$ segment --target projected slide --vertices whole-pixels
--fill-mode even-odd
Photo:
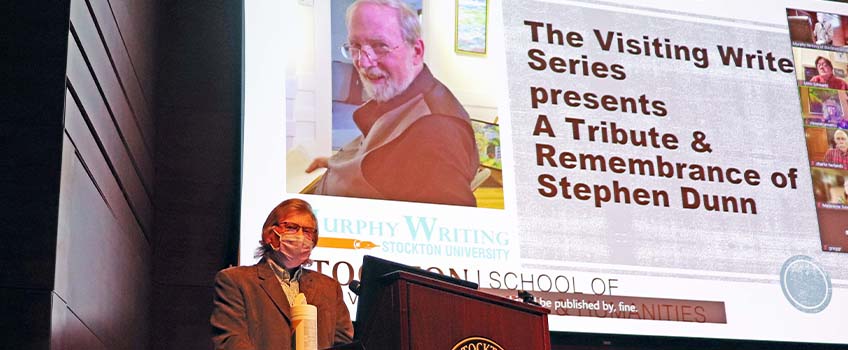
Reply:
[[[428,111],[463,110],[462,126],[435,132],[415,150],[397,146],[376,165],[367,152],[401,142],[389,135],[378,145],[369,131],[415,123],[390,116],[372,121],[362,116],[391,107],[426,115],[417,100],[396,99],[380,104],[343,48],[349,36],[343,15],[351,0],[278,5],[277,11],[246,7],[246,72],[241,264],[255,264],[253,254],[265,216],[282,199],[296,195],[316,207],[321,238],[311,268],[333,277],[345,286],[357,278],[363,255],[369,254],[477,283],[486,292],[516,299],[518,290],[526,290],[551,311],[550,329],[559,331],[848,344],[848,201],[848,82],[848,30],[848,5],[815,1],[683,2],[658,0],[636,5],[628,1],[475,1],[474,17],[453,1],[410,1],[422,23],[423,59],[428,71],[456,98]],[[361,162],[355,181],[338,181],[332,176],[357,156]],[[306,172],[315,159],[329,159],[331,169]],[[355,315],[357,296],[345,290],[346,301]],[[457,40],[461,33],[475,33],[474,45]],[[296,32],[303,35],[283,44],[278,38]],[[458,186],[452,172],[462,173]],[[434,148],[438,156],[422,155]]]

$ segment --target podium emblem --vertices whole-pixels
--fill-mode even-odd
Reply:
[[[501,346],[492,340],[484,337],[468,337],[458,342],[451,350],[505,350]]]

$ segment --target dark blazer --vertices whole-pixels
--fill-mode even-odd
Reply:
[[[267,262],[263,259],[255,265],[234,267],[223,270],[216,275],[214,305],[211,320],[215,349],[288,349],[292,348],[291,315],[291,307],[276,277]],[[330,347],[334,344],[346,343],[352,341],[353,329],[348,310],[343,300],[343,295],[339,283],[331,278],[317,272],[304,269],[299,281],[300,291],[305,294],[308,303],[317,307],[318,315],[317,324],[319,349]]]

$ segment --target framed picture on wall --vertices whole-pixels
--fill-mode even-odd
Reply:
[[[486,55],[487,38],[488,0],[456,0],[455,41],[455,52],[476,55]]]

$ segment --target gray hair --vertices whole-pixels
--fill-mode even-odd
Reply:
[[[284,218],[290,213],[302,213],[310,215],[316,225],[316,238],[314,243],[312,244],[317,245],[318,239],[318,232],[317,228],[318,221],[310,204],[302,199],[292,198],[284,201],[279,204],[270,212],[265,221],[262,228],[262,240],[259,241],[260,245],[254,252],[254,258],[266,257],[274,251],[274,248],[270,245],[265,243],[265,230],[269,227],[279,224],[278,218]]]
[[[417,13],[410,8],[408,4],[401,0],[358,0],[348,7],[345,18],[347,27],[349,27],[353,12],[361,5],[367,3],[393,8],[398,11],[398,21],[400,25],[403,39],[410,45],[414,45],[416,41],[421,38],[421,27]]]

